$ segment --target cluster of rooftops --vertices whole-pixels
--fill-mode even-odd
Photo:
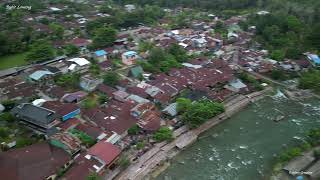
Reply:
[[[168,73],[150,74],[145,73],[141,67],[136,65],[137,60],[145,60],[148,55],[147,53],[138,53],[137,44],[129,41],[130,34],[125,33],[118,36],[112,47],[99,49],[93,52],[88,52],[87,47],[93,42],[89,39],[73,38],[70,42],[81,49],[81,55],[75,58],[59,57],[47,63],[38,64],[24,69],[12,69],[0,72],[0,86],[1,100],[8,99],[14,99],[21,103],[10,111],[22,124],[31,129],[36,133],[45,135],[48,141],[15,150],[0,153],[0,174],[5,179],[54,179],[61,168],[71,168],[63,175],[64,179],[83,179],[91,172],[102,174],[107,169],[113,166],[123,150],[131,144],[126,137],[128,129],[137,124],[146,135],[155,132],[162,126],[168,126],[173,130],[178,114],[175,99],[182,91],[190,90],[188,97],[193,100],[204,98],[221,102],[239,93],[248,93],[251,88],[235,76],[238,71],[237,65],[259,72],[267,72],[276,67],[291,70],[295,69],[296,65],[302,68],[308,67],[304,61],[298,62],[287,61],[279,63],[264,57],[268,52],[248,49],[247,44],[251,38],[252,32],[244,32],[239,30],[237,25],[244,17],[239,16],[231,18],[223,22],[230,28],[226,43],[219,33],[211,34],[210,30],[217,20],[215,16],[212,23],[198,22],[194,23],[192,28],[177,29],[168,31],[162,28],[157,28],[142,27],[132,30],[132,35],[141,40],[151,40],[159,47],[167,47],[175,43],[186,49],[189,54],[200,54],[206,52],[213,52],[215,58],[199,57],[182,64],[182,68],[172,69]],[[113,87],[104,84],[102,79],[94,77],[87,72],[92,63],[88,58],[94,58],[102,71],[108,71],[112,69],[111,59],[116,56],[120,58],[124,69],[128,70],[117,86]],[[59,74],[65,74],[74,72],[81,73],[79,89],[70,91],[53,83],[53,78]],[[108,102],[102,105],[87,109],[81,107],[81,102],[92,93],[101,93],[108,97]],[[95,141],[91,147],[87,147],[76,134],[84,133]],[[318,55],[308,53],[306,54],[310,61],[316,64],[320,64]],[[32,102],[25,101],[36,94],[42,97]],[[80,25],[84,21],[83,17],[78,17]],[[141,75],[146,79],[142,81],[137,78]],[[51,8],[52,11],[59,11],[59,8]],[[134,7],[128,6],[128,11]]]

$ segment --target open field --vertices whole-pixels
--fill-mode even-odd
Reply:
[[[0,70],[1,70],[14,67],[19,66],[25,65],[28,63],[25,61],[26,55],[26,53],[23,53],[19,54],[7,56],[4,56],[0,57]]]

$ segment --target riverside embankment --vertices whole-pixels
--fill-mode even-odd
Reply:
[[[186,148],[169,161],[171,165],[156,178],[156,180],[192,180],[196,179],[229,180],[246,180],[250,179],[259,180],[269,180],[274,165],[280,154],[288,149],[304,142],[305,133],[311,129],[320,126],[320,101],[314,98],[297,101],[286,97],[279,90],[276,95],[268,96],[254,103],[250,103],[247,107],[235,114],[226,121],[215,126],[202,133],[198,138],[196,142]],[[280,115],[285,116],[281,121],[277,122],[273,121]]]
[[[167,161],[172,158],[176,155],[183,149],[196,141],[199,135],[218,124],[229,118],[252,102],[254,102],[264,97],[264,96],[273,89],[270,87],[262,91],[257,92],[244,96],[240,95],[233,99],[229,101],[224,103],[225,107],[225,112],[213,118],[202,125],[196,129],[190,130],[185,126],[182,127],[174,131],[174,135],[176,138],[171,142],[164,142],[156,144],[154,147],[138,159],[135,163],[131,164],[128,168],[120,173],[115,179],[124,180],[132,179],[137,179],[139,180],[145,178],[158,168],[159,168],[162,163]]]

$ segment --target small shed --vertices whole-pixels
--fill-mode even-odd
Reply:
[[[131,94],[133,95],[128,96],[127,99],[137,102],[138,104],[145,103],[151,102],[149,100],[141,97],[137,95]]]
[[[173,103],[169,105],[161,111],[163,111],[163,112],[173,117],[177,115],[177,103]]]
[[[130,95],[124,91],[118,90],[120,91],[117,91],[113,93],[114,99],[115,99],[121,102],[125,102],[127,97]]]
[[[95,51],[94,55],[96,59],[100,62],[102,62],[106,60],[107,60],[107,55],[108,53],[104,50],[97,50],[99,51]]]
[[[129,76],[133,76],[131,77],[137,78],[141,77],[141,76],[144,72],[142,67],[140,66],[136,66],[132,68],[131,68],[129,72]]]
[[[130,65],[134,64],[136,60],[138,57],[138,56],[137,52],[133,51],[129,51],[122,54],[122,63],[126,65]]]
[[[231,91],[236,92],[246,91],[248,90],[247,85],[243,83],[240,79],[236,79],[232,81],[227,85],[226,84],[225,88]]]

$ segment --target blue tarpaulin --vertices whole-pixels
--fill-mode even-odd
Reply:
[[[99,50],[95,52],[95,55],[99,57],[102,56],[103,56],[107,54],[107,52],[103,50]]]

